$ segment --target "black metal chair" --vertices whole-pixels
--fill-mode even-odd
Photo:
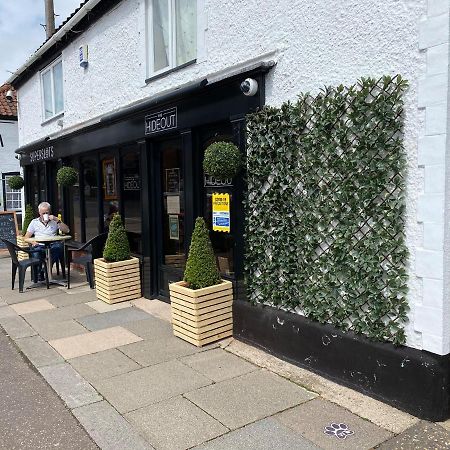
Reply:
[[[49,289],[49,282],[47,268],[46,264],[42,262],[39,258],[33,258],[31,257],[27,259],[19,261],[17,254],[18,251],[22,251],[28,253],[30,256],[31,250],[29,249],[20,247],[14,243],[5,239],[0,239],[6,246],[9,252],[11,258],[12,266],[12,290],[14,290],[15,281],[17,270],[19,268],[19,292],[23,294],[23,289],[25,277],[26,270],[29,266],[33,268],[39,272],[42,264],[44,270],[46,285],[47,289]]]
[[[103,233],[96,236],[84,244],[78,244],[74,242],[70,242],[66,244],[66,254],[67,260],[66,264],[67,272],[67,288],[70,289],[70,264],[73,263],[83,265],[85,269],[86,277],[91,289],[94,289],[93,264],[93,260],[102,257],[103,250],[107,239],[107,233]],[[74,252],[82,252],[85,254],[74,257]]]

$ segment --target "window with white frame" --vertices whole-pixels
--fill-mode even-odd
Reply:
[[[149,74],[150,76],[158,74],[195,60],[197,55],[197,0],[148,0],[147,4],[148,6],[147,18],[148,22],[148,52]]]
[[[15,175],[19,175],[19,172],[15,173],[3,174],[4,203],[4,210],[15,211],[21,210],[22,206],[22,191],[13,189],[10,188],[7,182],[9,178]]]
[[[58,115],[64,111],[63,86],[63,78],[62,63],[61,58],[55,61],[41,72],[42,99],[43,107],[43,117],[44,121],[50,119],[55,116]]]

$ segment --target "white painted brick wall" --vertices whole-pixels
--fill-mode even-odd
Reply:
[[[408,300],[410,308],[409,321],[406,327],[407,345],[441,353],[445,350],[446,328],[439,337],[435,329],[432,334],[428,321],[444,317],[442,230],[444,226],[444,200],[447,141],[449,0],[417,0],[411,1],[385,0],[336,0],[333,4],[319,0],[236,1],[200,0],[199,32],[200,52],[197,64],[175,72],[146,85],[144,0],[123,0],[120,4],[91,27],[62,52],[66,100],[63,131],[136,101],[153,96],[191,81],[256,60],[274,60],[278,63],[266,77],[266,104],[277,106],[288,100],[295,101],[299,93],[309,91],[316,94],[324,85],[353,84],[360,77],[400,73],[410,83],[405,98],[404,148],[407,154],[407,180],[406,242],[410,250]],[[20,145],[61,133],[55,121],[41,125],[39,79],[37,75],[20,88]],[[90,60],[88,69],[84,70],[78,66],[77,49],[82,42],[89,45]],[[423,307],[431,308],[419,319],[420,312]]]
[[[449,20],[448,7],[447,5],[446,12],[437,16],[431,16],[421,22],[419,26],[419,49],[426,49],[430,47],[448,42],[449,30]]]
[[[430,48],[426,50],[427,54],[427,74],[430,75],[440,74],[442,73],[447,74],[448,70],[449,52],[449,44],[445,43]]]
[[[420,48],[426,52],[427,64],[424,78],[419,83],[418,107],[425,109],[425,128],[418,142],[418,165],[424,168],[424,182],[419,194],[417,220],[423,223],[423,247],[417,247],[415,257],[416,276],[422,281],[422,298],[418,297],[414,308],[414,330],[421,333],[422,348],[438,354],[446,354],[450,352],[450,308],[448,304],[444,281],[446,268],[446,248],[448,221],[446,209],[446,190],[448,174],[448,121],[449,49],[448,45],[449,35],[449,0],[429,0],[428,5],[427,17],[420,25]]]
[[[418,143],[418,162],[419,166],[445,164],[446,144],[446,134],[440,134],[442,135],[424,136],[420,137]]]
[[[430,106],[426,108],[426,123],[425,134],[427,135],[446,134],[447,126],[447,105],[445,100],[445,103],[437,105]]]
[[[449,0],[428,0],[428,9],[427,13],[428,17],[438,16],[447,12],[448,12],[449,6]]]
[[[444,194],[422,194],[419,198],[417,214],[417,220],[420,222],[444,223]]]

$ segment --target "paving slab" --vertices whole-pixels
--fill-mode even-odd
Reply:
[[[47,298],[53,295],[61,293],[57,288],[53,287],[46,289],[45,286],[32,289],[26,289],[32,282],[27,279],[24,286],[24,292],[20,293],[18,289],[18,280],[16,280],[16,287],[12,291],[10,287],[0,288],[0,297],[9,304],[13,304],[17,303],[26,302],[34,299]]]
[[[399,450],[403,449],[414,450],[422,450],[426,449],[441,450],[446,450],[450,449],[450,432],[438,425],[426,421],[422,421],[395,437],[385,442],[378,447],[377,448],[384,450]]]
[[[133,307],[121,309],[103,313],[83,318],[78,320],[83,326],[92,331],[96,331],[102,329],[124,324],[129,322],[141,320],[151,317],[145,312]]]
[[[173,329],[171,325],[165,321],[154,317],[149,316],[149,318],[142,320],[130,322],[122,325],[129,330],[145,339],[158,340],[163,340],[174,337],[173,333]]]
[[[164,450],[185,449],[189,448],[226,433],[228,429],[185,398],[179,396],[129,413],[125,416],[155,448]]]
[[[46,342],[39,336],[20,338],[15,341],[18,346],[21,350],[28,358],[34,366],[38,368],[63,362],[63,358]]]
[[[270,418],[267,418],[233,431],[199,446],[195,447],[196,450],[228,450],[232,449],[247,450],[284,450],[288,449],[297,450],[320,450],[320,448],[298,434],[286,427]]]
[[[18,315],[22,315],[29,314],[41,311],[55,309],[55,306],[51,304],[48,300],[44,299],[39,299],[37,300],[33,300],[26,302],[19,303],[11,305],[11,308],[15,310]]]
[[[79,318],[95,314],[95,312],[89,307],[84,304],[76,304],[58,308],[51,310],[38,312],[31,314],[26,315],[25,318],[31,325],[50,322],[59,322],[74,319],[79,319]]]
[[[317,398],[308,402],[274,416],[274,419],[298,433],[322,448],[331,450],[340,449],[358,450],[371,449],[375,446],[389,439],[393,434],[353,414],[349,411],[335,404],[319,398]],[[331,427],[330,434],[325,434],[325,427]]]
[[[132,304],[128,301],[121,302],[113,304],[109,304],[103,301],[99,300],[95,300],[95,301],[88,302],[85,304],[92,308],[99,313],[103,313],[121,309],[132,307]]]
[[[175,360],[153,366],[148,367],[94,383],[97,390],[121,413],[126,413],[181,394],[198,388],[210,384],[210,380],[178,361]]]
[[[254,347],[235,339],[224,349],[259,366],[267,369],[284,377],[305,388],[315,392],[325,399],[342,406],[359,416],[395,434],[399,434],[419,421],[417,418],[386,404],[346,387],[340,385],[312,372],[289,363],[265,352],[261,349]]]
[[[203,352],[190,356],[180,358],[180,361],[186,364],[192,368],[216,382],[223,381],[232,378],[260,369],[256,366],[251,364],[240,358],[221,349],[215,349]]]
[[[69,361],[76,371],[89,381],[100,380],[110,378],[117,375],[130,372],[141,368],[141,366],[116,349],[108,350],[89,355],[77,357]]]
[[[158,364],[181,356],[190,355],[202,350],[197,347],[173,336],[169,336],[164,339],[154,340],[146,340],[137,343],[124,346],[118,349],[142,366],[148,366]]]
[[[67,288],[62,288],[67,292],[62,292],[58,294],[49,297],[48,300],[50,303],[59,308],[68,306],[87,302],[86,293],[81,293],[81,292],[77,295],[68,295]]]
[[[58,396],[38,373],[23,357],[11,340],[0,329],[0,385],[1,389],[0,402],[0,450],[44,450],[53,449],[76,450],[95,450],[96,446]]]
[[[153,316],[163,320],[167,322],[171,323],[171,308],[169,303],[156,299],[148,299],[143,297],[132,301],[131,302],[133,305],[147,312]]]
[[[199,407],[231,429],[235,429],[312,399],[316,395],[274,374],[264,370],[259,370],[244,375],[208,386],[186,394],[185,397],[192,401]]]
[[[72,412],[102,450],[151,450],[154,448],[143,439],[117,411],[106,401],[102,401],[74,409]]]
[[[0,320],[0,324],[9,336],[15,339],[26,337],[35,336],[37,333],[33,328],[29,326],[27,322],[21,317],[17,316],[7,317]]]
[[[67,363],[66,363],[40,368],[39,371],[52,387],[65,402],[69,408],[74,408],[103,400],[102,399],[94,388],[83,378]]]
[[[3,318],[13,317],[17,316],[17,313],[9,306],[4,306],[0,307],[0,319]]]
[[[143,340],[129,331],[121,327],[113,327],[97,331],[49,341],[49,344],[61,355],[66,359],[69,359],[95,353],[135,342]]]
[[[39,334],[43,339],[47,341],[54,340],[71,336],[87,333],[88,330],[78,323],[73,320],[66,320],[61,322],[57,321],[55,322],[51,321],[47,322],[40,321],[33,323],[33,327]]]

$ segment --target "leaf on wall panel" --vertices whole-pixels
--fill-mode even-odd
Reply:
[[[247,117],[247,167],[248,189],[246,204],[246,278],[250,300],[294,310],[322,323],[331,323],[344,330],[351,330],[373,339],[401,344],[405,341],[404,327],[407,311],[407,280],[406,263],[408,255],[404,237],[405,211],[405,182],[406,158],[402,144],[403,115],[403,95],[408,83],[398,75],[394,77],[385,76],[380,79],[363,78],[352,86],[324,87],[315,98],[308,93],[300,94],[296,103],[284,103],[280,108],[267,107]]]

